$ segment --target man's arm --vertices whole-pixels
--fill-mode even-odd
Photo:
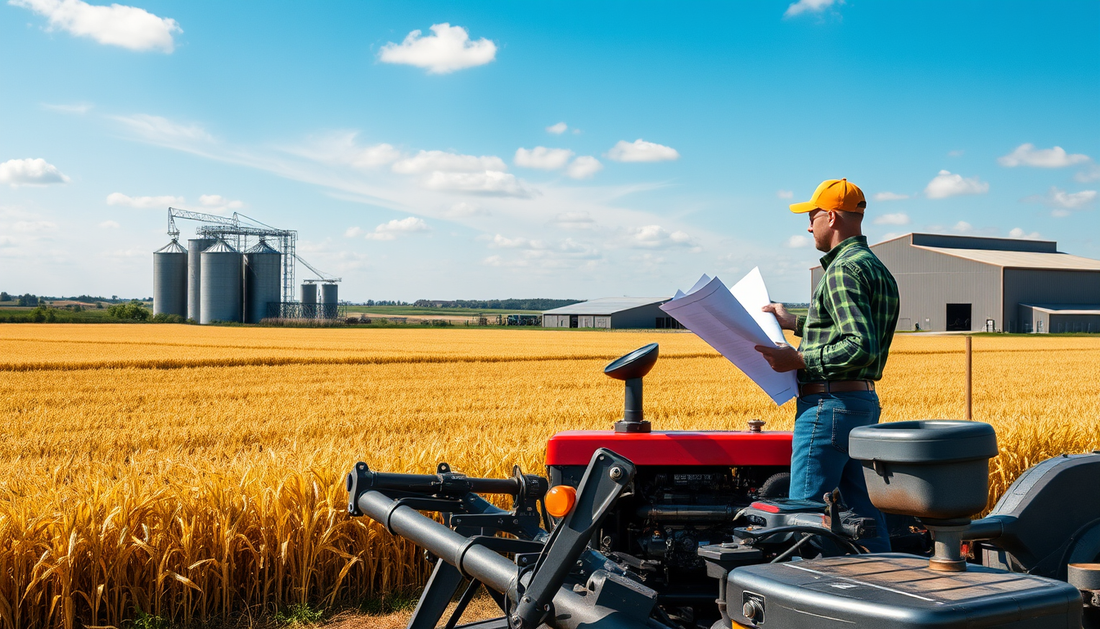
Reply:
[[[870,322],[871,302],[868,284],[862,278],[858,268],[841,264],[830,268],[824,279],[829,297],[832,318],[840,333],[840,338],[835,342],[816,348],[803,356],[807,377],[812,380],[828,380],[838,367],[847,371],[865,366],[874,361],[880,350],[878,341]]]

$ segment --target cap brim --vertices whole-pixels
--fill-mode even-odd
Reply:
[[[807,213],[819,208],[817,206],[814,202],[810,201],[809,202],[805,202],[793,204],[789,205],[790,209],[793,213]]]

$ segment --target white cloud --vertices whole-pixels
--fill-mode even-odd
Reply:
[[[896,193],[886,191],[888,192],[880,192],[873,195],[873,200],[882,202],[887,201],[904,200],[910,198],[909,195]]]
[[[952,227],[952,231],[961,234],[966,234],[970,233],[974,231],[973,226],[969,223],[965,221],[959,221]]]
[[[490,212],[476,204],[461,202],[450,207],[444,214],[449,218],[464,218],[482,216],[491,216]]]
[[[94,105],[87,103],[80,103],[68,105],[59,105],[42,103],[42,107],[45,109],[58,112],[65,113],[83,115],[92,109]]]
[[[789,248],[803,248],[811,246],[813,243],[812,239],[806,236],[800,235],[793,235],[786,241],[785,246]]]
[[[614,161],[625,162],[652,162],[676,160],[681,156],[676,150],[670,147],[638,139],[632,143],[620,141],[608,152],[607,156]]]
[[[398,173],[405,174],[425,173],[435,171],[458,172],[494,171],[505,171],[507,167],[503,160],[495,156],[478,156],[459,154],[435,150],[429,151],[421,150],[417,155],[395,162],[391,170]]]
[[[287,152],[325,163],[346,165],[365,170],[370,170],[393,162],[401,158],[401,152],[391,145],[386,143],[363,146],[357,142],[358,131],[350,130],[343,130],[311,136],[304,145],[284,148]]]
[[[962,175],[954,174],[946,170],[941,170],[936,177],[931,180],[925,189],[926,197],[933,199],[938,199],[961,195],[980,194],[988,193],[989,183],[980,181],[977,177],[963,179]]]
[[[565,132],[568,128],[565,122],[560,122],[553,125],[546,127],[546,131],[552,134],[559,135]]]
[[[603,169],[603,164],[593,156],[578,156],[568,167],[566,173],[570,178],[577,179],[585,179],[593,177],[596,173]]]
[[[112,220],[108,220],[100,223],[97,225],[101,228],[108,229],[118,229],[121,225],[117,222]]]
[[[379,144],[365,147],[354,156],[351,161],[351,165],[360,168],[375,168],[393,162],[401,157],[401,153],[391,145],[386,143]]]
[[[175,144],[181,142],[212,142],[213,138],[201,125],[195,124],[187,125],[176,123],[165,118],[147,114],[136,114],[128,116],[112,116],[111,118],[121,123],[145,139],[152,142]]]
[[[1065,150],[1058,146],[1048,149],[1036,149],[1033,144],[1025,143],[1016,148],[1012,153],[998,158],[998,162],[1005,167],[1027,166],[1045,168],[1060,168],[1089,161],[1089,156],[1082,154],[1067,154]]]
[[[785,200],[789,200],[793,199],[794,193],[790,190],[780,190],[776,192],[777,198]]]
[[[353,226],[348,228],[345,232],[345,237],[352,238],[357,237],[363,234],[363,230],[357,226]]]
[[[230,200],[220,195],[201,195],[199,199],[202,206],[209,208],[215,208],[234,210],[242,208],[244,204],[239,200]]]
[[[116,4],[108,6],[86,4],[81,0],[9,0],[9,4],[29,9],[47,18],[50,30],[58,29],[80,37],[88,37],[102,44],[118,46],[137,51],[158,51],[166,53],[173,52],[175,43],[172,34],[184,32],[174,19],[159,17],[140,8]]]
[[[953,157],[960,157],[965,154],[965,150],[961,149],[955,149],[957,150],[952,150],[947,153],[948,156]]]
[[[569,149],[554,149],[538,146],[532,149],[518,148],[514,157],[514,163],[519,166],[529,168],[547,170],[556,170],[564,167],[575,153]]]
[[[1061,190],[1052,186],[1046,195],[1037,195],[1024,199],[1028,201],[1042,202],[1054,208],[1052,216],[1059,218],[1070,216],[1074,210],[1079,210],[1093,203],[1097,198],[1098,194],[1097,190],[1084,190],[1072,193]]]
[[[437,171],[432,173],[425,183],[426,187],[433,190],[459,192],[496,196],[528,197],[533,196],[534,192],[512,174],[493,170],[489,170],[481,172],[447,172]]]
[[[785,17],[793,17],[806,12],[815,13],[820,13],[834,4],[835,0],[800,0],[789,5],[784,14]]]
[[[602,257],[598,249],[590,245],[568,238],[557,243],[541,240],[518,237],[511,238],[496,233],[490,240],[489,247],[495,249],[506,249],[515,252],[508,257],[500,255],[493,255],[484,259],[483,263],[490,266],[509,267],[527,267],[536,264],[541,268],[563,269],[591,265]]]
[[[1040,234],[1037,232],[1026,233],[1022,228],[1016,227],[1009,231],[1009,238],[1037,240],[1041,238]]]
[[[380,240],[387,241],[397,239],[397,235],[431,231],[430,226],[420,218],[411,216],[404,219],[394,219],[386,223],[378,225],[373,232],[366,234],[365,238],[369,240]]]
[[[423,37],[421,30],[415,30],[409,33],[401,44],[388,43],[382,47],[379,53],[379,60],[386,63],[411,65],[428,69],[429,74],[445,74],[458,70],[487,64],[494,60],[497,48],[493,42],[484,38],[471,42],[466,28],[445,23],[432,25],[430,30],[435,34]]]
[[[55,222],[43,220],[36,221],[18,221],[13,223],[11,227],[14,231],[26,233],[32,233],[55,230],[57,226]]]
[[[109,205],[130,207],[139,209],[166,208],[170,206],[177,206],[182,205],[186,202],[183,197],[168,196],[141,196],[133,197],[117,192],[108,195],[105,202]]]
[[[592,229],[597,226],[596,222],[587,211],[576,211],[557,214],[550,222],[550,223],[558,227],[566,229]]]
[[[6,183],[13,187],[24,186],[40,186],[52,184],[62,184],[67,183],[71,180],[53,165],[40,158],[29,158],[27,159],[12,159],[0,164],[0,183]]]
[[[648,225],[640,227],[627,229],[626,246],[645,249],[660,249],[676,247],[689,247],[697,251],[701,250],[696,242],[686,232],[680,231],[669,232],[659,225]]]
[[[493,248],[518,249],[546,249],[549,245],[543,241],[539,240],[533,240],[522,237],[509,238],[498,233],[493,236],[489,246]]]
[[[1086,183],[1100,179],[1100,165],[1089,163],[1085,168],[1074,175],[1075,180],[1082,183]]]
[[[873,223],[877,225],[894,225],[898,226],[902,225],[906,225],[910,223],[910,218],[905,212],[901,212],[897,213],[885,214],[874,217]]]
[[[1069,209],[1074,209],[1079,208],[1092,202],[1097,198],[1097,191],[1093,190],[1084,190],[1074,193],[1069,193],[1052,187],[1049,193],[1050,202],[1055,205]]]

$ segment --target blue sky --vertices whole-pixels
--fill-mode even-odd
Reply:
[[[150,295],[152,251],[167,243],[166,206],[228,215],[234,211],[300,233],[299,252],[316,267],[342,277],[344,299],[661,296],[689,286],[704,272],[731,282],[758,265],[775,299],[807,302],[816,253],[805,231],[806,217],[790,214],[786,204],[807,199],[821,179],[848,177],[869,195],[865,231],[873,243],[912,230],[1057,240],[1062,251],[1100,259],[1100,114],[1100,2],[849,2],[631,3],[624,2],[312,3],[143,2],[115,6],[72,0],[7,0],[0,8],[0,289],[13,293]]]

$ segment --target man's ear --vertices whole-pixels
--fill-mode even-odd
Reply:
[[[830,227],[835,227],[839,219],[838,212],[834,211],[828,211],[828,221]]]

